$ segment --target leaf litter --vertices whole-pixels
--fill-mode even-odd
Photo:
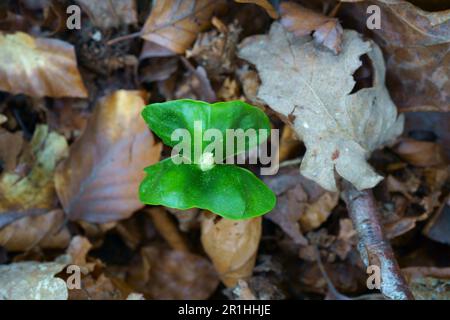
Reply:
[[[83,12],[82,29],[66,32],[66,2],[26,2],[21,6],[5,6],[0,13],[0,240],[0,299],[201,299],[222,298],[248,300],[261,299],[380,299],[366,288],[367,271],[357,248],[359,235],[342,198],[345,179],[359,189],[372,188],[379,210],[380,226],[392,246],[407,283],[416,299],[449,299],[449,206],[448,67],[449,8],[435,2],[394,0],[341,1],[334,8],[329,1],[213,1],[205,0],[140,2],[117,0],[94,6],[88,1],[76,0]],[[276,175],[262,177],[278,198],[277,206],[265,217],[233,222],[196,209],[182,210],[140,204],[136,194],[145,166],[170,156],[170,151],[150,132],[139,115],[145,104],[183,98],[201,99],[208,102],[241,100],[259,107],[269,116],[273,128],[282,129],[279,159],[282,166]],[[366,8],[374,3],[381,8],[381,30],[366,29]],[[81,289],[67,289],[67,265],[81,266]]]

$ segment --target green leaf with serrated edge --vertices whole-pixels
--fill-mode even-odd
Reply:
[[[270,122],[266,114],[259,109],[239,100],[226,102],[221,102],[210,104],[200,101],[184,99],[151,104],[144,108],[142,115],[152,131],[160,137],[164,143],[173,147],[181,141],[174,141],[170,138],[176,129],[187,129],[191,138],[191,155],[190,159],[195,161],[194,154],[194,141],[195,137],[200,137],[201,141],[201,154],[210,143],[212,142],[201,138],[207,129],[217,129],[221,134],[223,156],[221,160],[230,156],[238,154],[253,148],[267,139],[270,131]],[[227,129],[232,129],[237,134],[241,133],[248,134],[250,129],[254,129],[256,134],[256,139],[251,140],[245,137],[245,144],[240,146],[236,143],[227,152]],[[200,121],[199,125],[195,127],[196,121]],[[216,154],[216,149],[211,153]],[[240,128],[243,131],[235,131]],[[215,137],[209,140],[215,141]]]
[[[246,169],[231,165],[215,165],[212,169],[205,171],[200,170],[199,166],[194,164],[175,164],[171,157],[145,169],[147,176],[140,185],[139,195],[142,203],[153,205],[163,205],[168,207],[180,209],[199,208],[208,210],[228,219],[246,219],[262,215],[272,210],[276,202],[276,198],[273,192],[260,180],[252,173]]]

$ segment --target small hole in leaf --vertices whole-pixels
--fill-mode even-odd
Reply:
[[[425,130],[413,130],[408,132],[408,136],[416,140],[422,141],[435,142],[437,139],[437,137],[435,133],[431,131]]]
[[[361,62],[362,60],[362,65],[354,72],[353,77],[355,81],[355,85],[352,89],[351,94],[355,93],[360,90],[364,88],[369,88],[373,87],[373,81],[374,71],[372,63],[369,57],[366,54],[360,57]]]

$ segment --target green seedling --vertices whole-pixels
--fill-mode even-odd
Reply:
[[[139,193],[141,202],[151,205],[160,205],[179,209],[202,208],[229,219],[246,219],[262,215],[272,210],[276,202],[275,194],[250,171],[235,165],[226,163],[225,159],[229,159],[249,151],[266,141],[270,131],[270,122],[265,113],[259,109],[241,101],[220,102],[212,104],[191,100],[176,100],[163,103],[156,103],[146,106],[141,114],[152,131],[162,139],[163,143],[173,148],[172,156],[144,169],[147,175],[141,183]],[[245,135],[250,132],[254,135]]]

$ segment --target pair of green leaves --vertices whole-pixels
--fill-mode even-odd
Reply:
[[[191,138],[188,152],[164,160],[145,169],[147,176],[142,182],[139,191],[140,199],[143,203],[153,205],[161,205],[179,209],[200,208],[208,210],[229,219],[245,219],[261,215],[271,210],[274,206],[276,201],[275,196],[271,190],[251,172],[243,168],[227,164],[215,164],[206,169],[198,164],[200,160],[195,151],[194,143],[200,144],[200,153],[210,152],[217,158],[217,148],[210,150],[211,143],[216,142],[215,146],[223,149],[223,158],[238,154],[250,150],[267,139],[270,131],[270,123],[265,113],[257,108],[240,101],[222,102],[211,104],[199,101],[189,100],[176,100],[163,103],[157,103],[149,105],[143,110],[142,115],[152,131],[160,137],[164,143],[172,147],[179,145],[180,141],[174,141],[172,135],[176,130],[183,129],[189,134]],[[256,134],[256,139],[245,139],[245,143],[240,145],[235,143],[233,148],[229,148],[230,139],[236,139],[228,135],[230,129],[245,132],[252,129]],[[205,139],[202,134],[213,128],[217,134],[214,138]],[[180,159],[187,156],[189,161],[180,164]]]

